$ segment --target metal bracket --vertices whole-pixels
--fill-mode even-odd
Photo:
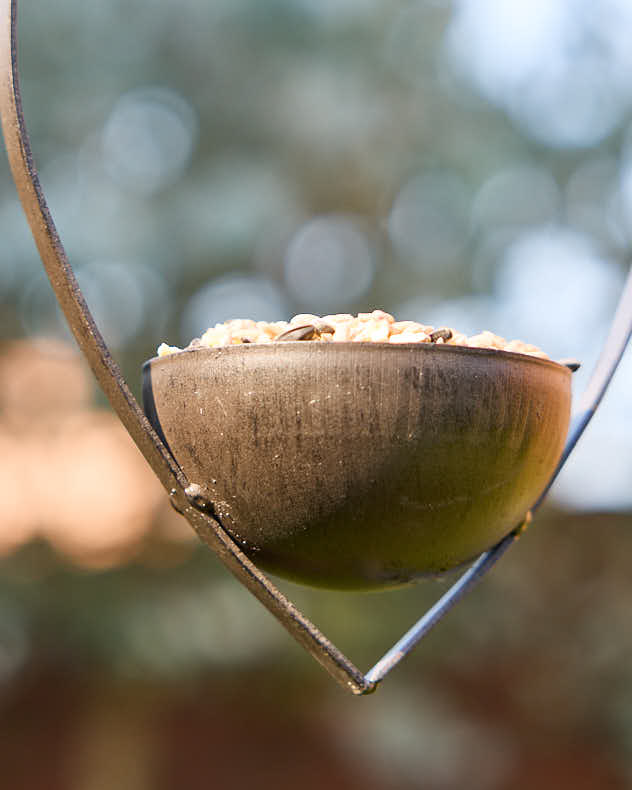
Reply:
[[[516,539],[520,527],[481,556],[444,595],[365,676],[301,613],[243,553],[215,519],[196,505],[192,490],[180,467],[150,425],[112,358],[87,306],[68,260],[44,197],[33,160],[22,110],[17,59],[17,0],[0,0],[0,111],[5,142],[13,177],[38,250],[56,296],[73,333],[95,376],[118,416],[168,493],[172,504],[188,521],[198,535],[218,556],[223,563],[278,620],[297,641],[344,687],[357,696],[372,692],[383,678],[419,641],[488,571]],[[609,338],[586,392],[580,402],[580,411],[573,423],[559,471],[597,407],[622,355],[632,330],[632,275],[628,277]],[[533,508],[540,504],[543,494]]]

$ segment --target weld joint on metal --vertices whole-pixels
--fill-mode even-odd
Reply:
[[[209,500],[205,494],[205,489],[198,484],[192,482],[185,490],[185,494],[188,501],[195,509],[216,518],[215,509],[213,503]]]
[[[533,520],[533,514],[530,509],[526,514],[524,519],[520,525],[513,530],[512,534],[515,540],[520,538],[529,527]]]

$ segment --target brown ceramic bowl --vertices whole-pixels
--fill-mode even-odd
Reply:
[[[244,345],[188,351],[150,360],[144,366],[143,396],[145,412],[190,480],[202,487],[222,525],[261,568],[303,583],[331,588],[368,589],[396,586],[453,568],[477,556],[517,526],[544,488],[560,458],[569,423],[571,371],[560,364],[515,353],[441,345],[287,342],[280,344]]]

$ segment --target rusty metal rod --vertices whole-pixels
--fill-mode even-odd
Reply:
[[[17,54],[17,0],[0,0],[0,111],[5,142],[13,178],[41,258],[58,301],[83,354],[116,413],[169,494],[176,509],[183,514],[200,537],[218,556],[223,563],[278,620],[301,645],[342,685],[356,695],[366,693],[374,689],[360,671],[301,613],[243,553],[217,521],[195,509],[189,502],[186,491],[189,481],[152,428],[123,378],[119,367],[113,359],[83,297],[50,214],[39,180],[22,111]]]

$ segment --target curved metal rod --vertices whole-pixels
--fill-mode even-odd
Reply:
[[[516,538],[516,534],[512,532],[491,549],[481,555],[476,561],[422,617],[415,623],[393,647],[379,660],[365,676],[366,680],[375,684],[379,683],[419,642],[481,579],[487,573],[506,551]]]
[[[5,142],[13,177],[38,250],[56,296],[73,333],[94,374],[116,413],[169,494],[173,505],[186,518],[202,540],[214,551],[225,565],[336,680],[355,694],[367,693],[374,687],[353,664],[299,611],[243,553],[217,521],[193,507],[186,491],[189,481],[152,428],[126,383],[93,319],[69,263],[43,194],[33,159],[22,110],[17,59],[17,0],[0,0],[0,111]]]
[[[577,413],[572,418],[568,436],[560,461],[548,484],[530,511],[523,527],[531,520],[531,514],[539,507],[599,405],[621,359],[632,334],[632,271],[631,267],[606,341],[586,389],[579,400]],[[366,681],[377,684],[410,652],[427,633],[466,593],[470,591],[495,564],[523,531],[519,528],[503,539],[491,549],[481,555],[478,559],[457,581],[374,666],[365,676]]]

